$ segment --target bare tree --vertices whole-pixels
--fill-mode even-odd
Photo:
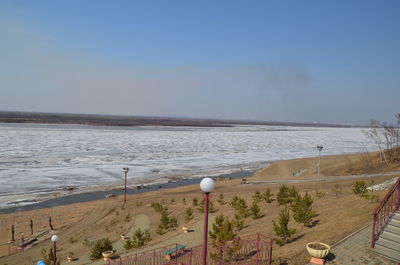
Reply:
[[[370,129],[363,132],[375,142],[379,149],[381,162],[385,162],[388,166],[388,162],[387,160],[384,152],[382,147],[383,143],[382,138],[381,138],[379,129],[383,127],[382,126],[381,123],[377,120],[370,119],[369,125]]]

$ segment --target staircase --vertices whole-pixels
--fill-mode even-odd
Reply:
[[[390,259],[395,261],[400,262],[400,210],[394,213],[385,229],[383,231],[379,238],[375,243],[374,251],[383,256]]]

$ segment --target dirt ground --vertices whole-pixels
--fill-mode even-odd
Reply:
[[[184,218],[185,210],[192,205],[192,198],[203,199],[198,184],[170,189],[166,189],[129,196],[127,204],[123,206],[123,198],[119,197],[28,212],[0,215],[0,245],[6,243],[11,239],[11,225],[16,223],[16,241],[19,242],[21,230],[29,238],[30,231],[29,222],[34,219],[34,233],[45,231],[41,241],[19,253],[0,258],[0,264],[16,265],[35,264],[41,258],[41,250],[51,248],[48,218],[51,214],[55,232],[59,237],[59,255],[63,261],[71,250],[78,259],[72,264],[83,264],[90,252],[90,247],[84,243],[105,237],[115,242],[119,240],[121,234],[126,233],[132,228],[136,215],[146,215],[150,221],[148,225],[152,238],[150,245],[156,245],[181,233],[180,229],[160,236],[155,233],[160,217],[150,206],[152,202],[164,202],[178,221],[179,226],[190,226],[202,220],[202,214],[194,210],[195,219],[186,224]],[[273,249],[274,265],[285,261],[289,264],[305,264],[309,259],[304,245],[311,241],[319,241],[332,244],[372,221],[371,212],[378,203],[355,195],[352,191],[354,179],[335,181],[334,176],[395,171],[399,169],[399,165],[381,166],[376,153],[366,154],[321,157],[321,179],[326,181],[314,181],[294,184],[303,195],[307,191],[314,199],[313,209],[317,212],[317,224],[310,229],[291,221],[288,227],[297,229],[294,241],[282,247],[274,244]],[[261,183],[242,185],[240,180],[218,180],[211,199],[217,211],[214,215],[222,213],[230,218],[234,216],[233,210],[228,204],[220,205],[217,201],[219,194],[223,194],[226,202],[236,195],[245,198],[248,206],[252,205],[252,197],[256,191],[264,192],[269,187],[275,195],[281,184]],[[316,157],[277,162],[257,172],[249,181],[315,178]],[[279,212],[283,207],[274,202],[270,204],[261,201],[259,205],[264,215],[261,219],[253,220],[250,216],[245,220],[246,228],[237,232],[238,236],[259,233],[275,237],[272,226],[272,220],[277,220]],[[376,185],[394,176],[378,176],[364,179],[368,185],[373,180]],[[336,183],[342,187],[342,193],[337,196],[331,190]],[[8,255],[8,244],[0,246],[0,256]],[[382,198],[387,191],[376,193]]]

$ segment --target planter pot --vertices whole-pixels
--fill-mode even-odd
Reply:
[[[188,227],[182,227],[182,229],[184,233],[188,233]]]
[[[330,246],[326,244],[319,242],[311,242],[305,245],[308,252],[312,257],[316,258],[323,259],[328,255],[330,250]]]
[[[125,235],[121,235],[121,240],[125,240],[126,238],[126,236]]]
[[[67,261],[70,262],[71,262],[75,259],[72,257],[67,257]]]
[[[102,253],[104,260],[110,260],[110,259],[114,253],[113,251],[104,251],[106,252],[102,252]]]

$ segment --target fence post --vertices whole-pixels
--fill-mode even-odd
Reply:
[[[376,227],[375,229],[376,223],[376,213],[374,213],[373,218],[373,222],[372,233],[371,248],[374,248],[375,244],[375,231]]]
[[[260,243],[260,235],[261,234],[257,233],[257,252],[256,261],[256,265],[260,264],[259,263],[259,257],[260,245],[259,247]]]
[[[30,225],[31,235],[33,235],[33,220],[30,220]]]
[[[178,254],[178,245],[176,242],[175,251],[175,264],[177,264]]]
[[[16,241],[15,240],[15,232],[14,225],[11,226],[11,230],[12,242]]]
[[[223,247],[221,244],[220,249],[220,258],[219,265],[222,265],[223,264],[222,259],[223,261]]]
[[[192,260],[193,252],[193,248],[191,248],[190,251],[190,264],[188,265],[192,265]]]
[[[48,221],[49,219],[49,225],[51,229],[51,230],[55,230],[53,228],[51,216],[50,215]]]
[[[153,265],[155,265],[155,249],[153,249]]]
[[[137,265],[137,252],[135,255],[135,265]]]
[[[272,259],[272,248],[273,240],[274,239],[270,238],[269,251],[268,264],[271,265]]]
[[[122,258],[120,257],[119,261],[120,259],[120,265],[122,265]]]

